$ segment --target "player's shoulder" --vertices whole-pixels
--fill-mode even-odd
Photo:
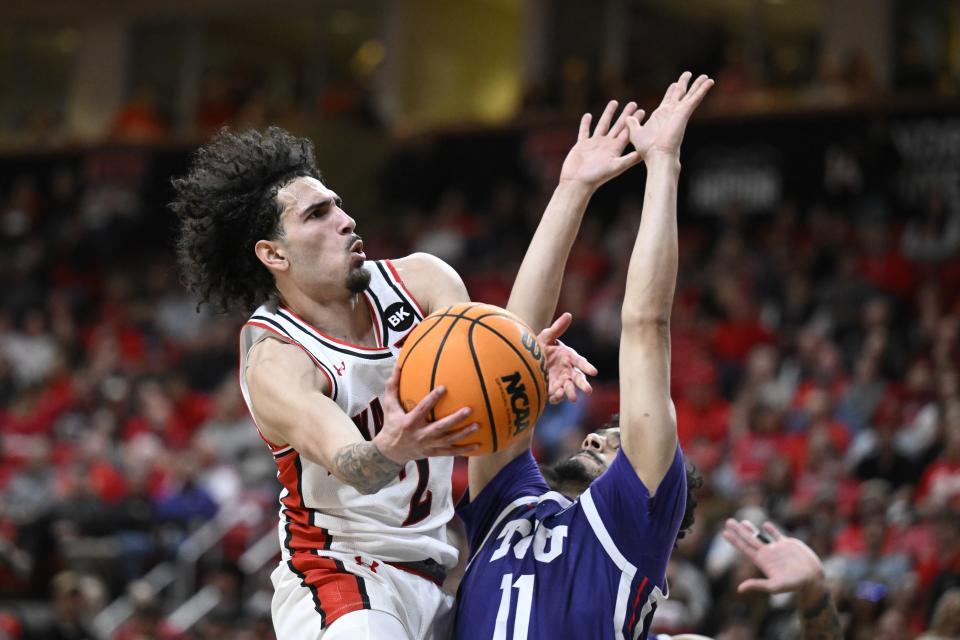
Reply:
[[[295,361],[307,357],[299,347],[290,341],[279,336],[267,334],[250,347],[248,358],[248,365],[264,365],[268,367],[281,363],[285,364],[289,361]]]
[[[465,285],[456,270],[446,262],[434,255],[422,252],[416,252],[404,257],[389,261],[399,278],[414,297],[428,313],[444,306],[469,300]]]
[[[301,346],[272,335],[267,335],[252,346],[247,357],[246,378],[252,389],[260,387],[263,383],[281,380],[289,380],[291,377],[315,372],[316,366],[311,356]]]
[[[406,256],[384,261],[391,264],[397,272],[401,278],[416,277],[424,273],[435,275],[439,273],[449,272],[456,273],[450,265],[440,258],[434,255],[424,252],[415,252]]]

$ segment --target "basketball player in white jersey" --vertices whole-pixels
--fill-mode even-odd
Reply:
[[[341,208],[340,197],[319,178],[311,143],[273,127],[263,132],[221,133],[198,151],[187,175],[173,182],[177,195],[171,206],[180,219],[178,257],[186,286],[201,300],[222,308],[255,309],[240,335],[240,380],[243,394],[261,434],[275,457],[281,482],[280,537],[283,558],[274,572],[273,620],[279,638],[440,638],[448,636],[453,599],[440,588],[446,570],[456,565],[458,552],[446,538],[446,525],[453,515],[451,488],[452,456],[473,450],[457,443],[476,429],[466,408],[431,423],[428,417],[444,390],[438,387],[407,414],[396,399],[395,360],[406,336],[429,312],[469,299],[461,279],[446,263],[425,253],[394,260],[368,261],[353,219]],[[556,297],[562,272],[536,258],[536,251],[566,255],[572,238],[550,238],[550,226],[571,216],[579,220],[594,189],[637,162],[636,154],[622,155],[627,140],[625,119],[637,110],[631,102],[611,128],[616,105],[611,102],[590,140],[576,142],[564,166],[564,173],[522,267],[510,304],[530,319],[528,299],[543,293]],[[540,335],[547,348],[551,400],[575,396],[575,387],[590,391],[583,372],[595,373],[591,365],[555,339],[570,323],[567,314]],[[550,320],[534,316],[538,331]]]

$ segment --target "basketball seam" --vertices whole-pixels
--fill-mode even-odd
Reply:
[[[432,318],[436,320],[433,325],[426,329],[422,335],[418,337],[417,341],[413,343],[405,354],[402,361],[397,361],[402,370],[403,365],[410,356],[416,347],[436,326],[440,324],[440,320],[444,317],[449,317],[446,311],[453,307],[451,305],[444,309],[442,315],[436,315],[432,314],[421,321],[419,325],[422,325]]]
[[[473,342],[473,336],[474,330],[478,323],[474,322],[468,331],[468,343],[474,364],[477,376],[486,406],[492,441],[492,452],[498,451],[498,442],[496,428],[496,422],[492,410],[482,370]]]
[[[508,338],[503,335],[493,328],[479,322],[478,324],[492,333],[502,340],[519,358],[530,374],[532,379],[536,381],[537,377],[530,365],[526,361],[523,355]],[[542,396],[539,385],[535,384],[535,388],[537,393],[538,406],[543,406]]]
[[[413,343],[407,351],[401,351],[402,360],[398,357],[395,366],[399,369],[397,383],[398,395],[399,392],[403,371],[404,364],[412,354],[415,349],[420,343],[440,322],[444,316],[436,316],[433,324],[425,330],[423,334],[418,337],[417,341]],[[425,324],[433,315],[421,320],[420,325]],[[453,307],[452,305],[443,310],[445,311]]]
[[[423,334],[418,338],[416,342],[412,344],[408,350],[401,352],[402,360],[398,355],[397,364],[401,369],[416,347],[440,322],[440,317],[433,324],[425,329]],[[419,324],[422,325],[426,324],[427,320],[426,319]]]
[[[445,344],[454,327],[459,320],[464,318],[463,314],[468,311],[476,305],[474,304],[462,310],[459,316],[454,316],[455,318],[451,323],[438,348],[435,356],[431,374],[429,391],[434,391],[437,371]],[[436,422],[435,410],[431,409],[428,417],[430,422]]]
[[[446,313],[446,309],[442,312],[435,312],[435,314],[431,314],[423,320],[433,317],[439,318],[448,317],[462,318],[472,322],[476,322],[488,317],[502,317],[507,318],[516,322],[523,322],[515,316],[507,313],[497,313],[493,312],[482,315],[475,318],[471,317],[467,317],[459,314]],[[470,309],[484,303],[476,303],[463,311],[465,312],[470,310]]]
[[[489,395],[473,340],[475,328],[478,324],[487,329],[507,345],[521,361],[535,383],[538,407],[542,410],[543,398],[536,374],[521,352],[513,345],[511,341],[495,329],[481,322],[484,318],[493,317],[506,318],[521,325],[525,329],[529,329],[514,315],[504,312],[491,312],[475,317],[468,317],[466,314],[484,303],[469,303],[457,313],[449,313],[456,305],[451,305],[437,312],[432,313],[423,319],[424,324],[427,320],[434,319],[433,324],[423,332],[403,355],[403,359],[399,363],[401,378],[403,367],[419,345],[441,322],[445,318],[453,318],[438,346],[434,358],[429,387],[429,392],[435,388],[439,365],[446,342],[459,320],[469,321],[468,342],[486,408],[491,433],[492,451],[498,451],[498,440],[495,420]],[[428,418],[431,422],[436,420],[435,411],[431,410]],[[401,383],[398,378],[398,388]]]

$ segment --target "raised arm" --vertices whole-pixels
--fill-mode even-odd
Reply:
[[[255,418],[265,437],[276,445],[290,444],[303,456],[323,466],[340,480],[365,494],[374,493],[393,480],[407,461],[430,456],[463,454],[475,448],[456,445],[457,441],[475,430],[475,424],[449,432],[450,427],[465,419],[469,412],[462,410],[433,423],[428,423],[427,416],[443,393],[442,388],[432,391],[409,413],[405,413],[396,399],[396,374],[390,379],[384,399],[384,426],[371,442],[364,440],[351,420],[327,394],[329,384],[311,360],[299,347],[270,338],[257,344],[251,351],[246,374]]]
[[[560,180],[547,206],[526,252],[512,289],[507,308],[530,325],[537,332],[549,325],[555,313],[565,266],[589,200],[599,187],[639,161],[639,156],[634,152],[622,155],[629,140],[626,119],[637,113],[637,104],[629,102],[614,123],[618,102],[610,100],[591,135],[591,114],[584,114],[580,123],[577,141],[568,153],[561,170]]]
[[[610,101],[591,134],[592,115],[586,113],[581,120],[577,140],[564,161],[559,183],[546,208],[525,255],[512,288],[507,308],[540,333],[539,338],[545,349],[550,379],[550,401],[557,402],[566,397],[576,399],[574,385],[589,391],[589,386],[582,372],[597,374],[592,366],[572,350],[560,344],[557,339],[570,324],[570,315],[565,314],[547,329],[556,310],[565,265],[588,203],[594,192],[603,184],[637,163],[640,156],[635,152],[623,154],[629,139],[625,121],[638,111],[635,103],[629,102],[616,119],[617,101]],[[468,469],[470,496],[476,496],[504,465],[529,448],[532,432],[528,432],[522,440],[508,448],[490,455],[471,458]]]
[[[622,314],[622,331],[620,347],[620,432],[622,450],[652,495],[672,462],[677,444],[676,414],[670,395],[670,318],[678,269],[677,226],[676,213],[680,147],[687,122],[714,82],[702,75],[688,88],[692,74],[685,72],[667,91],[659,107],[642,126],[637,118],[628,118],[630,140],[648,168],[641,222],[629,264]]]

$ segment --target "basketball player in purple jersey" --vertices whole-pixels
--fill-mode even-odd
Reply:
[[[690,84],[691,75],[685,72],[667,91],[661,103],[644,125],[635,117],[627,118],[630,142],[646,164],[647,175],[641,224],[630,260],[622,312],[619,421],[586,437],[580,450],[556,468],[569,495],[550,490],[528,448],[507,459],[505,454],[475,457],[469,462],[469,493],[457,508],[469,532],[470,560],[458,592],[455,637],[462,640],[645,638],[658,601],[667,596],[665,569],[687,511],[687,474],[677,438],[675,411],[670,396],[670,321],[678,264],[676,207],[680,147],[687,122],[714,82],[703,75]],[[557,298],[546,295],[536,298],[525,319],[530,321],[536,313],[552,313]],[[557,227],[572,238],[580,221],[569,218]],[[589,119],[581,123],[580,140],[589,139]]]
[[[474,429],[463,410],[431,423],[427,417],[444,390],[435,390],[410,412],[404,412],[396,397],[395,359],[408,333],[431,311],[468,299],[465,287],[453,269],[432,255],[415,254],[395,260],[367,260],[354,220],[343,210],[339,196],[319,178],[311,143],[273,127],[264,132],[222,132],[198,151],[188,175],[174,182],[176,197],[172,207],[180,219],[178,256],[186,285],[201,301],[252,312],[240,335],[240,386],[251,413],[276,462],[281,485],[279,529],[281,560],[273,574],[272,616],[278,637],[332,640],[344,638],[446,638],[449,633],[454,599],[440,588],[445,570],[457,564],[457,550],[447,539],[446,526],[453,514],[450,455],[471,451],[457,443]],[[552,256],[568,254],[574,234],[555,234],[559,222],[580,219],[594,190],[639,161],[639,153],[623,153],[628,141],[626,120],[637,108],[631,102],[612,123],[617,104],[610,102],[593,136],[579,139],[567,156],[563,173],[517,277],[520,294],[512,295],[508,307],[543,329],[554,311],[561,275]],[[571,322],[566,314],[540,334],[548,363],[551,401],[574,396],[575,388],[590,390],[582,371],[594,372],[585,360],[555,340]],[[527,313],[540,294],[553,298],[549,309]],[[476,473],[502,459],[495,455],[472,467]]]

